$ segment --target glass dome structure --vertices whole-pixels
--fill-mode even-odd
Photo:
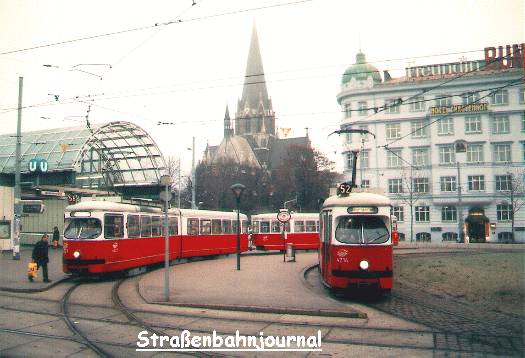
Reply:
[[[141,128],[130,122],[118,121],[105,124],[93,125],[89,128],[83,127],[75,127],[52,129],[30,132],[23,132],[21,142],[21,173],[30,173],[29,162],[33,159],[42,159],[48,162],[48,173],[70,171],[75,172],[75,181],[74,186],[88,188],[108,188],[122,186],[157,184],[166,167],[162,154],[153,139]],[[16,135],[0,135],[0,173],[9,174],[15,174]]]

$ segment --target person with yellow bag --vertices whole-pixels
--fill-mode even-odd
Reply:
[[[34,278],[38,277],[37,276],[37,272],[38,268],[37,263],[32,261],[33,262],[28,263],[28,273],[27,271],[29,281],[32,282],[33,282]]]
[[[33,249],[32,256],[33,262],[37,264],[37,269],[42,266],[43,274],[43,282],[47,283],[52,281],[48,277],[48,270],[47,265],[49,261],[48,252],[48,235],[44,234],[41,239],[41,240],[36,243]]]

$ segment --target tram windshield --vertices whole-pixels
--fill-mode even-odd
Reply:
[[[92,218],[72,218],[65,221],[66,228],[64,232],[64,237],[67,239],[94,239],[101,235],[102,231],[102,228],[100,220]]]
[[[383,220],[377,216],[344,216],[339,219],[335,234],[336,240],[343,243],[360,244],[379,244],[388,241],[389,237],[389,232]]]

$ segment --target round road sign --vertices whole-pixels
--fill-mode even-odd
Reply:
[[[282,223],[288,222],[290,220],[291,216],[291,214],[287,211],[280,211],[277,215],[277,219]]]

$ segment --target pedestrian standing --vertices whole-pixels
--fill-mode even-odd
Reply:
[[[48,235],[44,234],[41,239],[41,240],[36,243],[32,253],[32,259],[37,263],[38,267],[42,267],[43,273],[43,282],[51,282],[48,277],[48,269],[47,265],[49,261],[48,252]]]
[[[60,233],[58,228],[56,225],[53,229],[53,231],[52,244],[54,249],[57,249],[59,244]]]

